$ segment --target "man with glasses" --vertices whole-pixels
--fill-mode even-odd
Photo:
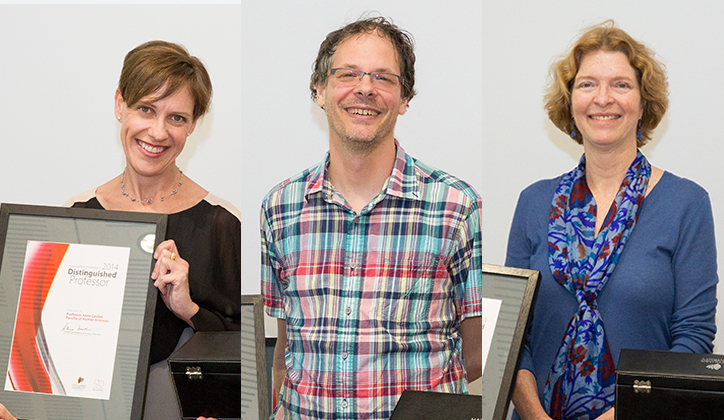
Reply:
[[[262,245],[262,289],[267,314],[278,319],[278,337],[273,361],[275,391],[278,396],[276,418],[389,419],[400,395],[406,389],[467,393],[467,382],[481,377],[481,268],[480,197],[468,184],[420,162],[406,154],[393,135],[397,117],[404,114],[414,94],[414,54],[411,36],[382,17],[359,20],[329,34],[320,47],[310,85],[312,97],[325,112],[329,123],[329,153],[323,162],[276,186],[263,201],[261,215]]]

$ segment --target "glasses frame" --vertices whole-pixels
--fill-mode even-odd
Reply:
[[[361,82],[365,75],[369,75],[370,81],[373,85],[377,86],[373,77],[381,75],[393,76],[398,79],[401,87],[405,84],[402,76],[393,73],[383,72],[366,72],[358,69],[346,68],[333,68],[329,70],[329,76],[334,76],[337,71],[342,70],[347,70],[356,73],[361,73],[357,82]]]

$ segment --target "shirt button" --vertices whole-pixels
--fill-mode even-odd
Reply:
[[[351,307],[346,307],[345,312],[348,315],[350,315],[352,311]]]
[[[360,218],[359,217],[355,217],[353,220],[354,223],[357,224],[360,222]]]
[[[348,403],[346,399],[344,401],[343,399],[342,406],[343,408],[347,408],[348,407]]]
[[[356,268],[356,264],[355,263],[351,263],[350,265],[350,269],[353,270]]]
[[[345,359],[347,359],[349,355],[347,352],[343,352],[342,354],[342,358]]]

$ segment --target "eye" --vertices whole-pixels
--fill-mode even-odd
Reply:
[[[183,117],[179,115],[172,115],[171,117],[172,121],[182,123],[186,121],[187,120]]]
[[[593,87],[593,83],[592,82],[584,81],[579,84],[579,88],[588,88]]]
[[[354,78],[359,77],[359,73],[351,69],[338,69],[335,74],[339,77],[342,78]]]
[[[150,107],[144,106],[140,106],[139,108],[140,112],[146,114],[151,112],[152,111]]]
[[[390,75],[385,73],[375,73],[374,75],[376,80],[386,83],[391,83],[393,80],[393,76]]]

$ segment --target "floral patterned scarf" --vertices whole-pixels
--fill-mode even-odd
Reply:
[[[606,284],[636,223],[640,207],[645,195],[652,167],[642,153],[637,150],[637,156],[629,168],[601,228],[599,235],[595,236],[596,204],[585,179],[585,154],[575,169],[563,176],[554,196],[549,215],[548,239],[550,268],[555,280],[575,296],[580,308],[570,321],[547,379],[544,394],[544,405],[553,419],[594,419],[610,408],[614,400],[615,370],[602,319],[598,310],[597,297]]]

